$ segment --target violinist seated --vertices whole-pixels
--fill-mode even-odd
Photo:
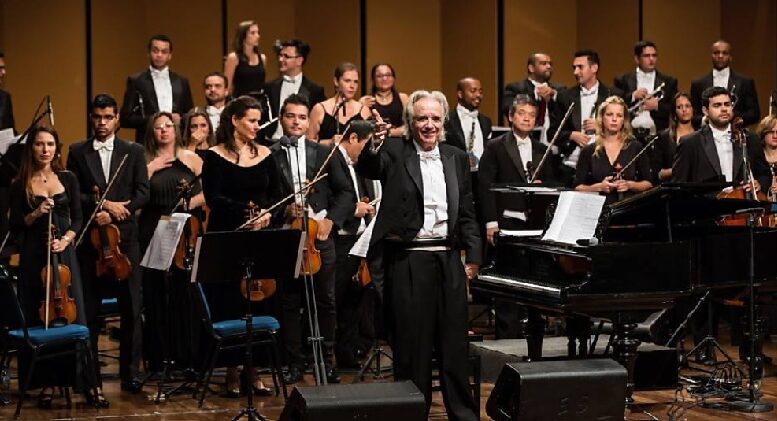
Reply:
[[[680,139],[677,148],[672,169],[672,181],[677,183],[690,182],[731,182],[740,183],[745,191],[751,191],[751,185],[755,185],[756,190],[768,190],[771,185],[772,177],[759,140],[755,135],[742,133],[743,143],[732,141],[733,108],[729,92],[725,88],[711,87],[702,92],[702,110],[708,123],[696,131]],[[751,183],[744,164],[743,155],[743,145],[747,151],[747,159],[754,179]]]
[[[354,166],[361,152],[375,127],[372,121],[360,120],[351,123],[331,160],[329,170],[329,180],[332,191],[336,193],[328,209],[328,216],[334,223],[333,233],[336,253],[336,277],[335,281],[337,324],[335,355],[338,368],[359,368],[358,355],[366,355],[372,341],[361,341],[360,328],[363,321],[372,322],[372,317],[364,317],[362,303],[369,305],[372,301],[372,294],[364,294],[363,286],[353,280],[359,270],[362,259],[348,254],[376,213],[376,208],[372,201],[376,199],[372,181],[355,173]]]
[[[101,298],[108,291],[117,294],[121,320],[119,368],[122,390],[136,392],[140,390],[141,384],[137,379],[141,357],[139,342],[141,338],[141,273],[139,269],[140,255],[137,224],[135,213],[147,203],[149,192],[148,177],[143,147],[136,143],[120,139],[114,134],[119,126],[118,106],[114,98],[106,94],[98,94],[91,103],[90,123],[94,134],[92,138],[71,145],[66,167],[74,173],[78,181],[79,193],[86,234],[77,251],[83,279],[87,323],[90,330],[93,350],[97,351],[97,342],[101,328],[98,316]],[[97,199],[104,199],[102,207],[95,212]],[[95,186],[100,194],[96,198]],[[89,221],[94,212],[94,220]]]
[[[606,196],[606,203],[612,203],[634,194],[650,189],[653,185],[649,157],[643,150],[643,145],[632,137],[625,103],[620,97],[610,96],[598,108],[596,114],[596,131],[595,142],[584,147],[581,152],[576,169],[575,190],[580,191],[597,192]]]
[[[153,115],[149,120],[145,138],[147,169],[150,186],[149,203],[142,209],[138,220],[141,255],[145,254],[161,217],[168,216],[175,211],[193,213],[184,229],[184,236],[196,238],[201,219],[201,208],[205,201],[199,181],[195,181],[202,171],[202,159],[194,152],[183,147],[171,113],[160,112]],[[189,281],[182,267],[177,269],[173,266],[166,293],[165,272],[146,268],[142,269],[142,286],[144,309],[143,356],[151,372],[160,372],[163,359],[162,350],[177,350],[176,354],[168,356],[181,368],[192,368],[192,346],[189,335],[192,309],[188,291]],[[166,347],[161,343],[160,326],[175,326],[162,333],[167,339]],[[205,122],[207,118],[199,117]]]
[[[73,173],[64,169],[60,157],[61,145],[55,129],[40,126],[32,129],[24,148],[19,173],[10,188],[10,222],[12,231],[19,242],[20,254],[20,276],[18,286],[18,296],[27,322],[29,326],[45,325],[46,307],[49,309],[48,326],[59,326],[70,323],[86,324],[86,317],[81,279],[74,244],[76,236],[82,225],[82,218],[77,179]],[[67,385],[68,371],[73,371],[71,362],[54,359],[37,362],[30,389],[42,387],[37,405],[42,408],[52,408],[53,385]],[[31,356],[23,352],[19,358],[19,384],[24,384]],[[59,261],[59,268],[48,277],[44,268],[49,260],[49,252]],[[46,306],[46,285],[47,281],[51,292]],[[52,225],[55,232],[50,236]]]
[[[485,251],[496,246],[496,237],[500,228],[497,222],[499,218],[495,195],[489,188],[495,183],[508,183],[523,184],[531,182],[538,183],[552,183],[554,179],[554,172],[549,159],[535,172],[547,149],[545,145],[530,137],[537,117],[538,105],[532,96],[518,93],[509,107],[508,119],[511,125],[511,131],[488,142],[480,161],[479,176],[478,202],[483,218],[486,244]],[[534,329],[544,329],[544,324],[536,311],[529,310],[529,322],[528,330],[522,329],[521,322],[525,317],[526,311],[522,306],[506,301],[497,300],[494,305],[495,311],[495,331],[496,339],[519,338],[523,331],[528,334]],[[514,229],[519,227],[502,227],[506,229]]]

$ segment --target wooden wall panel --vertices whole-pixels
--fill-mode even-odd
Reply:
[[[43,0],[32,2],[19,0],[3,2],[4,18],[2,30],[5,34],[5,50],[8,75],[5,87],[13,96],[17,129],[22,132],[31,121],[35,109],[42,97],[51,94],[55,111],[55,125],[64,144],[86,137],[84,111],[86,107],[85,94],[86,89],[85,16],[84,2],[79,0]]]
[[[375,62],[390,62],[397,72],[396,84],[401,91],[408,93],[418,89],[447,91],[452,88],[443,85],[442,72],[441,0],[420,1],[414,0],[398,0],[390,2],[369,1],[366,8],[367,22],[367,73]],[[369,84],[369,75],[365,75],[364,80]]]
[[[695,0],[652,0],[643,2],[643,26],[644,38],[654,41],[657,45],[659,54],[658,69],[677,78],[679,90],[689,92],[691,81],[711,70],[710,45],[720,36],[721,20],[720,0],[704,1],[705,7],[699,7],[699,2]]]
[[[599,81],[612,88],[614,78],[618,75],[631,71],[636,67],[633,58],[633,45],[638,41],[639,33],[639,2],[635,0],[578,0],[577,27],[577,47],[594,49],[598,52],[601,64],[599,68]]]
[[[455,85],[463,77],[471,76],[480,80],[484,93],[480,111],[492,118],[492,121],[498,121],[498,108],[497,65],[497,28],[495,24],[497,17],[497,1],[493,0],[473,2],[466,0],[447,0],[441,9],[442,41],[442,63],[441,67],[443,90],[446,94],[452,108],[456,101]]]

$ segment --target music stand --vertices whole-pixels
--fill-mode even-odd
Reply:
[[[266,229],[268,230],[217,232],[207,233],[197,241],[192,272],[192,282],[198,280],[202,283],[218,283],[257,278],[293,279],[299,276],[304,241],[302,231],[296,230]],[[246,311],[245,319],[246,325],[246,357],[245,368],[248,373],[253,373],[252,337],[253,333],[250,293],[245,301]],[[249,387],[246,405],[233,420],[237,420],[245,416],[250,420],[267,421],[253,405],[253,388]]]

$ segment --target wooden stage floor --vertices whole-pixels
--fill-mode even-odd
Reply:
[[[55,398],[53,410],[41,410],[36,407],[37,390],[24,402],[21,419],[28,420],[160,420],[221,420],[230,419],[237,414],[245,401],[209,395],[202,409],[198,409],[196,401],[187,394],[175,395],[169,401],[157,404],[147,398],[156,391],[155,385],[147,386],[142,394],[132,394],[119,391],[118,380],[105,380],[105,396],[111,402],[110,408],[98,410],[86,405],[80,395],[73,396],[73,408],[67,409],[63,398]],[[640,410],[625,414],[628,420],[668,420],[667,411],[672,408],[675,397],[674,390],[635,392],[635,398]],[[761,414],[749,414],[691,407],[680,420],[777,420],[777,410]],[[269,420],[278,420],[284,405],[283,397],[257,398],[257,408]],[[767,366],[767,375],[763,382],[764,400],[777,405],[777,366]],[[430,420],[448,420],[439,393],[435,395]],[[494,384],[482,384],[481,421],[490,419],[485,413],[485,404]],[[0,408],[0,419],[12,419],[15,406],[16,396],[12,396],[13,404]],[[777,340],[765,344],[765,354],[777,360]],[[113,359],[108,359],[108,366],[103,369],[108,373],[116,373],[118,369]],[[352,383],[355,376],[351,374],[343,374],[343,383]],[[306,384],[312,384],[312,376],[305,375]],[[12,381],[11,391],[16,391],[16,382]],[[267,385],[272,383],[268,375],[264,380]],[[116,347],[115,343],[104,342],[109,347]],[[219,386],[214,383],[213,388],[219,390]],[[727,351],[734,351],[731,347],[726,347]],[[8,391],[0,391],[5,396]],[[214,377],[215,382],[222,380]]]

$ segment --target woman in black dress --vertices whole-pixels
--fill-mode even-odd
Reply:
[[[160,218],[164,215],[170,215],[175,208],[175,212],[186,212],[181,206],[176,207],[179,195],[179,184],[183,179],[192,186],[189,212],[200,218],[200,210],[205,201],[199,181],[195,180],[202,170],[202,159],[195,153],[183,147],[171,114],[166,112],[159,112],[149,119],[145,141],[147,167],[150,184],[150,197],[139,218],[139,239],[142,255],[146,252]],[[161,363],[166,351],[179,368],[193,368],[193,353],[192,338],[197,336],[192,331],[192,314],[188,290],[188,280],[184,272],[172,267],[170,273],[169,289],[165,295],[165,272],[143,267],[144,334],[143,338],[144,350],[143,354],[150,370],[156,372],[162,369]],[[169,316],[170,327],[165,323],[164,316]]]
[[[680,138],[693,132],[696,130],[692,123],[694,111],[689,94],[682,92],[678,92],[673,99],[672,113],[670,115],[669,127],[659,133],[659,137],[656,141],[655,146],[651,151],[651,166],[654,172],[658,174],[658,179],[662,181],[671,179],[672,173],[672,167],[675,151]]]
[[[334,73],[335,96],[313,106],[310,113],[310,122],[306,137],[311,140],[316,140],[320,143],[328,144],[337,143],[350,122],[356,119],[368,119],[371,115],[370,109],[355,99],[359,85],[359,75],[357,67],[353,63],[344,62],[337,66]]]
[[[266,59],[265,55],[260,53],[259,46],[260,37],[258,25],[254,20],[240,22],[237,28],[231,52],[227,55],[224,66],[224,73],[227,77],[229,90],[232,97],[236,98],[243,95],[249,95],[258,98],[264,90],[265,82],[265,67]]]
[[[24,146],[19,173],[10,188],[10,224],[20,248],[20,277],[18,287],[18,294],[28,326],[39,326],[43,324],[38,310],[45,297],[45,287],[41,278],[41,272],[47,262],[47,251],[59,254],[61,264],[67,265],[71,272],[71,284],[68,294],[74,299],[77,309],[74,323],[85,324],[86,320],[80,272],[73,245],[74,241],[82,226],[82,215],[78,184],[74,174],[64,169],[60,156],[61,147],[56,130],[46,127],[36,127],[29,134],[28,141]],[[51,408],[53,387],[72,385],[72,374],[61,368],[72,367],[72,363],[64,364],[57,359],[37,363],[30,388],[42,387],[38,403],[41,408]],[[24,382],[30,355],[21,354],[20,359],[20,382]],[[48,246],[49,218],[56,229],[56,235]],[[63,324],[67,321],[53,320],[53,324]]]
[[[279,174],[269,148],[258,143],[259,122],[261,118],[260,105],[254,98],[243,96],[230,102],[223,111],[216,136],[218,143],[204,154],[202,181],[205,197],[210,209],[208,231],[233,231],[247,220],[251,208],[255,206],[256,210],[266,209],[279,200],[281,195]],[[244,299],[240,292],[239,283],[235,281],[216,284],[204,284],[213,321],[238,319],[244,316]],[[227,396],[239,397],[240,393],[237,365],[242,364],[243,353],[230,360],[234,363],[227,370]],[[268,227],[272,216],[268,214],[249,227],[256,230]],[[265,388],[257,375],[252,386],[262,394],[270,394],[270,390]],[[259,305],[253,314],[262,314],[268,311]]]
[[[630,125],[626,118],[627,110],[625,103],[620,97],[610,96],[599,106],[596,115],[596,138],[594,143],[586,146],[582,149],[577,165],[574,185],[576,190],[594,192],[606,195],[608,204],[638,192],[644,191],[652,187],[650,164],[647,154],[643,154],[627,168],[626,167],[640,152],[643,147],[632,135]]]
[[[381,116],[384,121],[392,124],[389,133],[389,137],[402,137],[405,128],[402,118],[403,111],[408,101],[408,95],[398,91],[395,85],[396,75],[394,67],[387,63],[380,63],[373,66],[371,71],[372,85],[371,95],[365,95],[360,100],[364,105],[377,111]]]
[[[197,111],[193,110],[186,114],[183,120],[182,129],[182,144],[184,148],[194,152],[207,150],[215,144],[214,131],[209,117],[207,113],[203,111]]]

